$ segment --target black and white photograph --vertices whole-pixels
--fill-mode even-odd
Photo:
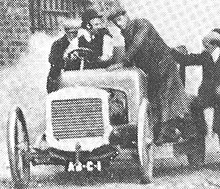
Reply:
[[[0,157],[0,188],[7,189],[111,189],[220,189],[220,0],[141,0],[137,1],[127,0],[0,0]]]

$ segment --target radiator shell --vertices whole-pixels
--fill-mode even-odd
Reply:
[[[112,130],[109,120],[109,106],[108,102],[109,94],[105,90],[89,87],[75,86],[77,87],[73,87],[65,88],[61,89],[48,95],[46,103],[46,115],[47,123],[46,132],[47,140],[50,146],[63,150],[71,151],[75,151],[76,144],[80,144],[82,150],[87,150],[91,151],[96,148],[100,147],[100,146],[109,144],[109,137]],[[78,107],[82,106],[81,109]],[[83,129],[87,128],[86,131]]]

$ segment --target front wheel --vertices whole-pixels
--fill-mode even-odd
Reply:
[[[153,135],[153,131],[151,121],[151,119],[149,119],[148,104],[147,100],[145,99],[144,98],[139,109],[138,124],[138,150],[141,167],[142,175],[141,179],[141,183],[143,184],[147,183],[152,182],[153,178],[153,171],[154,155],[153,157],[154,152]]]
[[[14,108],[16,109],[13,109],[9,117],[7,127],[7,143],[9,159],[13,185],[14,188],[27,188],[29,183],[30,175],[30,162],[28,159],[28,155],[30,151],[29,138],[28,136],[26,124],[22,110],[18,107]]]

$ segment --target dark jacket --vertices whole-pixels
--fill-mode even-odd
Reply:
[[[96,58],[100,56],[102,56],[103,52],[102,49],[103,51],[103,39],[105,35],[110,35],[108,36],[112,37],[110,33],[106,28],[103,28],[99,30],[99,31],[89,43],[83,36],[79,38],[79,47],[85,47],[90,49],[94,52],[93,55]]]
[[[87,65],[85,66],[89,69],[102,68],[103,66],[105,67],[109,66],[110,62],[105,62],[105,63],[100,61],[99,58],[100,57],[103,55],[103,48],[104,36],[107,35],[111,37],[112,37],[108,29],[104,28],[103,28],[99,30],[97,34],[94,35],[94,39],[93,37],[89,43],[83,36],[79,38],[79,47],[83,47],[91,49],[93,53],[92,52],[92,56],[89,56],[89,61],[91,62]]]
[[[210,53],[206,51],[204,51],[200,54],[192,54],[184,55],[173,49],[171,52],[171,53],[176,61],[182,66],[201,65],[203,70],[203,77],[202,82],[199,88],[198,93],[199,97],[201,97],[203,101],[204,106],[209,107],[207,106],[212,106],[213,99],[215,94],[215,88],[216,82],[218,79],[218,75],[220,76],[217,71],[218,69],[220,72],[220,68],[218,68],[217,63],[215,64]]]
[[[65,61],[63,57],[66,49],[67,49],[70,43],[68,40],[67,35],[64,35],[64,36],[57,40],[52,44],[51,50],[49,56],[49,62],[51,66],[47,80],[47,89],[48,93],[53,92],[51,91],[56,91],[58,87],[58,78],[60,75],[61,71],[64,67],[65,65]],[[97,61],[98,57],[102,55],[103,39],[105,35],[107,35],[111,36],[111,35],[107,29],[101,29],[98,34],[96,34],[94,39],[92,39],[89,43],[82,35],[79,39],[79,43],[78,46],[88,48],[92,50],[93,52],[89,59],[89,62],[85,62],[85,68],[89,69],[98,68],[102,66],[102,62]],[[80,60],[76,60],[74,63],[66,64],[71,66],[66,66],[70,69],[76,70],[80,68]],[[107,64],[106,67],[108,66]]]
[[[52,44],[51,50],[49,56],[49,62],[51,66],[50,69],[47,79],[47,84],[46,89],[47,87],[47,92],[50,93],[57,90],[58,86],[58,78],[60,75],[61,69],[63,69],[65,63],[63,57],[65,51],[69,45],[70,44],[68,40],[66,35],[64,35],[64,36],[57,40]]]
[[[65,35],[59,39],[52,44],[51,50],[49,56],[49,63],[50,63],[52,67],[56,67],[58,69],[62,69],[64,66],[64,60],[63,58],[65,50],[66,50],[70,43],[68,40],[67,35]]]
[[[170,119],[175,118],[179,116],[183,116],[186,110],[185,102],[186,98],[183,86],[181,82],[180,77],[178,74],[177,67],[175,62],[170,54],[170,49],[165,43],[153,26],[148,20],[144,19],[137,19],[130,21],[125,30],[122,31],[122,35],[124,36],[125,40],[125,51],[126,49],[125,57],[123,61],[125,66],[132,66],[134,65],[143,70],[148,76],[148,97],[150,102],[157,102],[161,105],[162,121],[166,121]]]
[[[63,37],[54,42],[51,48],[49,59],[50,64],[58,69],[62,69],[64,66],[64,61],[63,56],[65,51],[69,45],[70,43],[66,35],[63,36]],[[93,58],[96,59],[100,56],[102,55],[103,41],[104,36],[107,35],[111,36],[111,35],[107,29],[103,28],[104,29],[99,30],[99,33],[95,35],[95,36],[89,43],[82,35],[79,39],[79,47],[83,47],[91,49],[93,52]]]
[[[137,19],[130,21],[130,22],[126,28],[126,29],[122,31],[122,35],[124,36],[125,40],[125,46],[126,52],[125,59],[132,64],[135,65],[140,68],[151,77],[157,80],[160,78],[159,69],[159,63],[162,59],[164,55],[165,54],[169,51],[169,47],[165,44],[163,40],[153,26],[148,20],[144,19]]]
[[[199,104],[202,105],[202,108],[213,107],[214,109],[214,113],[213,130],[218,133],[220,133],[220,113],[219,115],[220,109],[220,94],[216,94],[216,89],[220,84],[220,57],[215,63],[210,53],[206,51],[204,51],[200,54],[192,54],[184,55],[173,49],[171,53],[177,62],[182,66],[201,65],[203,69],[203,79],[198,91]]]

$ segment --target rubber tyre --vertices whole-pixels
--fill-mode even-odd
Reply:
[[[30,146],[28,134],[26,124],[22,110],[18,107],[15,107],[11,112],[8,120],[7,129],[7,143],[9,159],[11,173],[12,179],[13,188],[28,188],[30,177],[30,162],[28,159],[28,155],[30,151]]]
[[[189,148],[190,150],[187,155],[188,162],[190,166],[197,168],[202,168],[200,167],[204,166],[205,162],[205,137],[200,137],[202,138],[194,139],[192,142]]]
[[[152,124],[150,124],[149,117],[148,107],[148,103],[146,99],[143,99],[141,104],[140,106],[138,120],[138,150],[139,158],[141,166],[141,170],[142,174],[141,179],[141,184],[146,184],[152,182],[153,178],[153,173],[154,153],[153,135],[153,131]]]

